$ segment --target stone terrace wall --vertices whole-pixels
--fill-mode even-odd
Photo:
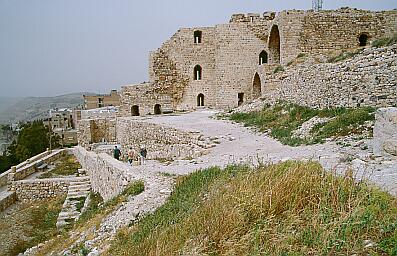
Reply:
[[[301,105],[318,108],[335,107],[341,106],[346,107],[368,106],[379,107],[393,106],[397,104],[397,44],[390,47],[378,48],[368,48],[362,53],[351,59],[338,63],[328,63],[306,66],[298,66],[289,68],[284,72],[273,74],[267,77],[264,85],[265,91],[262,96],[268,103],[273,103],[277,100],[282,100],[292,102]]]
[[[1,197],[0,198],[0,212],[4,210],[15,203],[17,200],[16,193],[14,192],[3,192]]]
[[[62,195],[66,195],[71,182],[80,179],[78,178],[61,178],[57,179],[45,179],[25,180],[17,181],[13,182],[10,186],[10,191],[15,192],[18,200],[23,201],[40,200],[48,198],[55,197]]]
[[[117,122],[117,142],[121,144],[123,149],[126,150],[130,147],[133,147],[138,153],[140,145],[144,145],[148,152],[148,159],[171,159],[196,157],[205,153],[206,144],[203,142],[203,138],[200,134],[181,131],[173,128],[134,119],[126,118],[119,118]]]
[[[93,152],[85,150],[83,147],[78,146],[72,149],[72,151],[84,169],[86,169],[87,173],[90,177],[92,190],[99,193],[106,202],[121,193],[127,186],[133,178],[130,174],[127,173],[127,169],[125,164],[119,161],[104,153],[97,154]]]
[[[373,151],[375,155],[380,156],[384,155],[388,156],[392,155],[397,156],[397,108],[380,108],[376,113],[375,117],[376,121],[375,120],[374,130]]]

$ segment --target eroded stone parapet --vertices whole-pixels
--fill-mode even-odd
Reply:
[[[374,154],[378,156],[384,156],[382,155],[391,156],[389,155],[397,156],[397,108],[393,107],[389,108],[382,108],[377,111],[375,117],[374,135],[373,148]]]

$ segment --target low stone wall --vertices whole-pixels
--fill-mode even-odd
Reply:
[[[23,201],[40,200],[67,194],[68,188],[71,182],[80,179],[85,179],[83,178],[61,178],[57,179],[40,179],[30,180],[14,181],[10,186],[10,191],[15,192],[17,199]]]
[[[2,197],[0,199],[0,212],[4,210],[13,204],[17,201],[16,193],[14,192],[3,192]]]
[[[285,71],[274,74],[268,75],[263,83],[263,88],[264,92],[262,96],[269,103],[273,103],[277,100],[282,100],[292,102],[297,104],[316,108],[339,107],[354,107],[361,106],[384,107],[395,106],[397,103],[397,45],[380,48],[367,48],[361,53],[350,59],[334,63],[310,64],[305,64],[298,66],[285,67]]]
[[[82,166],[90,177],[92,190],[99,193],[105,201],[109,200],[121,193],[127,186],[133,178],[127,173],[127,169],[125,164],[119,161],[104,153],[97,154],[93,152],[87,150],[80,146],[72,148],[73,155],[74,154]]]
[[[140,120],[128,118],[118,118],[117,122],[116,133],[117,141],[125,151],[131,146],[138,153],[142,144],[147,150],[148,152],[147,159],[172,159],[195,158],[205,153],[207,146],[202,135],[198,133],[191,132],[187,132],[170,127],[165,126],[148,122],[144,120]]]
[[[60,150],[55,150],[50,153],[49,152],[44,156],[41,158],[39,158],[34,161],[29,163],[25,166],[19,169],[17,168],[14,178],[16,180],[21,180],[36,172],[37,172],[36,164],[40,162],[45,162],[43,163],[49,164],[63,156],[66,152],[65,148]]]
[[[397,108],[382,108],[378,109],[375,115],[375,122],[373,134],[374,135],[373,146],[373,151],[375,155],[380,156],[388,156],[392,155],[397,156]]]
[[[40,161],[42,161],[48,164],[49,163],[62,156],[57,154],[62,154],[62,149],[61,151],[57,150],[53,150],[51,154],[50,151],[46,151],[30,158],[16,166],[16,169],[19,173],[14,176],[17,180],[23,179],[24,178],[30,175],[35,172],[36,172],[35,164]],[[9,170],[5,172],[0,175],[0,187],[3,186],[7,185],[8,174],[10,174],[12,170],[10,168]]]

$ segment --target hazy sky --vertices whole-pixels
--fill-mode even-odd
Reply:
[[[73,92],[86,91],[98,93],[106,93],[112,88],[119,89],[121,85],[147,81],[148,52],[156,49],[181,27],[206,26],[228,22],[232,13],[245,13],[249,12],[262,13],[267,10],[279,11],[285,9],[311,9],[311,0],[286,0],[282,1],[254,0],[145,0],[139,1],[123,0],[0,0],[0,96],[50,96]],[[344,6],[375,10],[381,10],[397,8],[397,0],[353,0],[349,1],[333,0],[324,0],[324,9],[333,9]]]

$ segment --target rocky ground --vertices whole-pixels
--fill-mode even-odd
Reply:
[[[103,220],[99,227],[93,227],[85,233],[79,234],[71,234],[78,240],[73,246],[83,242],[86,248],[90,251],[90,255],[98,255],[108,246],[110,241],[120,227],[133,224],[140,216],[153,211],[164,203],[171,192],[174,179],[168,174],[177,175],[184,175],[200,169],[212,166],[224,166],[237,163],[248,163],[254,165],[261,163],[273,163],[290,159],[305,160],[313,159],[318,161],[328,170],[334,171],[343,175],[347,168],[353,169],[356,179],[367,178],[393,194],[397,195],[397,159],[374,158],[369,147],[362,147],[361,144],[370,145],[370,141],[361,141],[354,147],[344,147],[334,142],[316,145],[294,147],[286,146],[269,137],[252,131],[240,125],[224,120],[218,120],[211,117],[217,112],[209,110],[203,110],[181,115],[164,115],[147,118],[147,122],[152,122],[190,131],[197,131],[210,138],[210,142],[216,145],[209,153],[196,159],[186,160],[177,160],[166,164],[155,161],[148,161],[144,166],[131,166],[125,163],[125,168],[134,175],[136,179],[142,179],[145,183],[145,191],[119,206],[116,210]],[[72,255],[70,248],[60,253],[66,255]],[[53,254],[58,255],[59,251]]]

